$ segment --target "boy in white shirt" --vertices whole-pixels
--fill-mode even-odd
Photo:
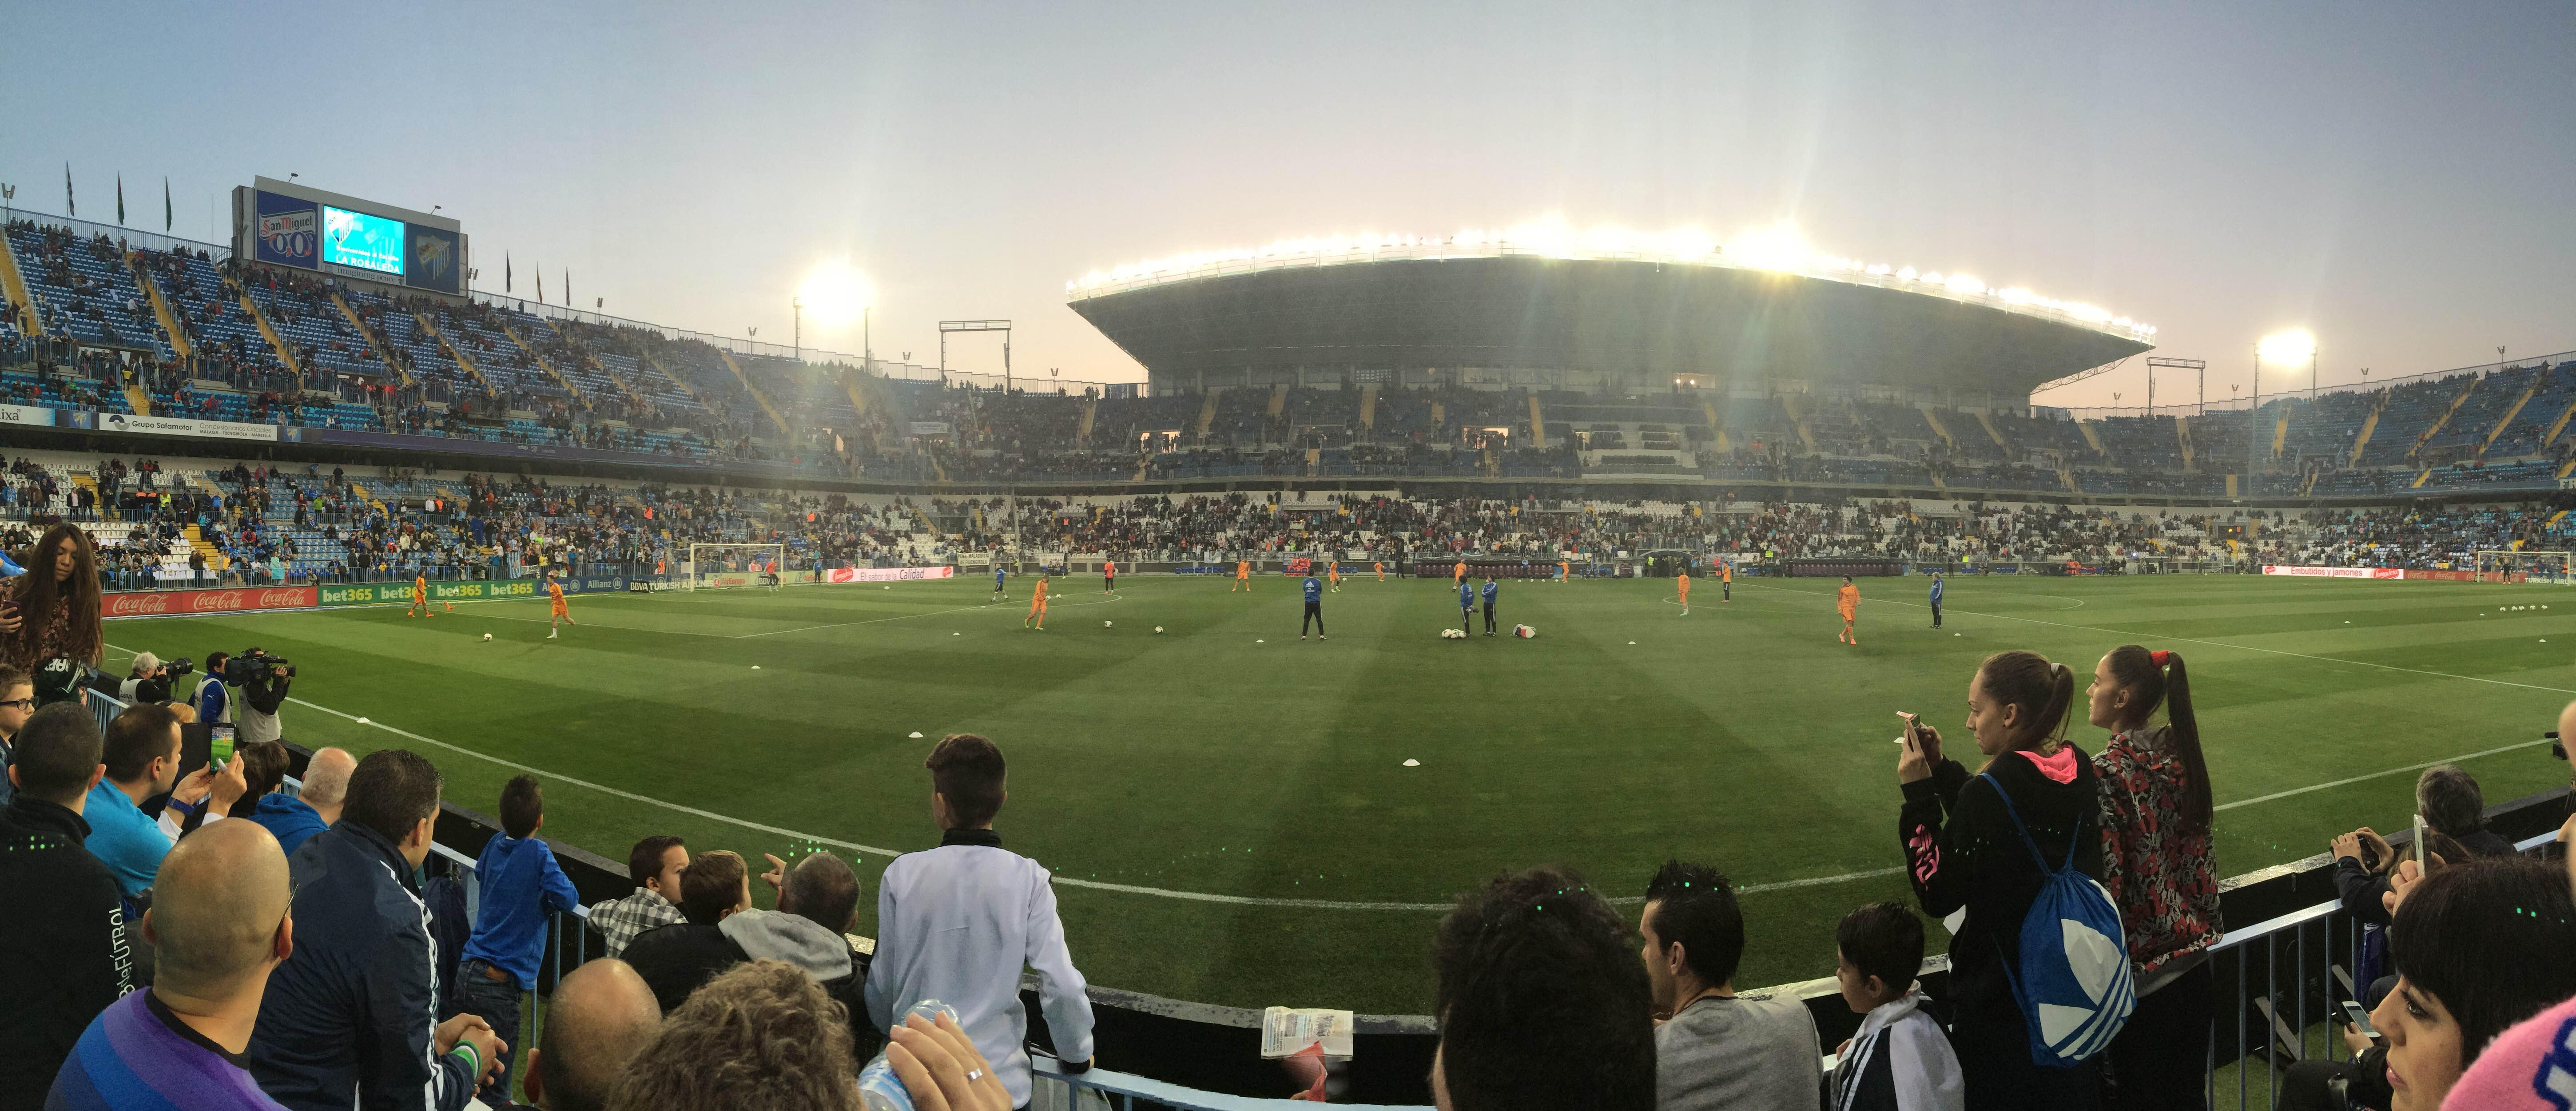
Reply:
[[[1866,1016],[1858,1033],[1841,1047],[1830,1079],[1828,1111],[1965,1111],[1964,1082],[1958,1061],[1940,1024],[1920,1008],[1926,998],[1914,985],[1924,949],[1924,929],[1912,910],[1902,904],[1886,902],[1867,905],[1846,916],[1837,927],[1837,977],[1844,1000],[1853,1011]]]

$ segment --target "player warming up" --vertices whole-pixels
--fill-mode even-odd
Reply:
[[[994,586],[990,602],[1007,600],[1006,585],[1007,570],[997,562],[994,568]]]
[[[1328,562],[1328,573],[1331,593],[1340,593],[1341,574],[1340,576],[1338,560]]]
[[[773,560],[764,564],[763,581],[769,591],[776,592],[781,588],[782,580],[779,570],[779,564]]]
[[[1467,568],[1463,560],[1458,560],[1453,567],[1453,582],[1462,588],[1462,592],[1467,589],[1466,574]]]
[[[1311,622],[1317,640],[1325,639],[1321,602],[1324,587],[1311,572],[1301,581],[1304,605],[1300,639],[1306,639],[1306,627]]]
[[[556,638],[560,625],[577,625],[570,616],[562,587],[550,571],[546,576],[546,587],[550,602],[550,626],[549,639]]]
[[[1475,603],[1475,587],[1461,577],[1457,582],[1458,599],[1462,613],[1462,633],[1473,635],[1473,611]]]
[[[1042,631],[1047,604],[1049,581],[1043,569],[1033,590],[1033,601],[1029,613],[1024,619],[1024,627]]]
[[[1483,617],[1486,637],[1492,637],[1496,635],[1495,609],[1499,592],[1499,586],[1494,576],[1489,572],[1481,589]]]
[[[1731,602],[1731,564],[1722,560],[1718,564],[1718,573],[1721,584],[1721,603]]]
[[[426,575],[416,575],[413,591],[411,609],[407,610],[407,616],[435,616],[427,605]]]
[[[1945,592],[1943,579],[1939,572],[1934,572],[1929,590],[1929,601],[1931,613],[1931,628],[1938,629],[1942,627],[1942,604]]]
[[[1250,581],[1250,564],[1248,560],[1239,560],[1237,565],[1234,585],[1228,589],[1230,593],[1239,590],[1249,593]]]
[[[1838,636],[1838,641],[1857,646],[1855,625],[1857,609],[1860,599],[1858,590],[1849,576],[1844,576],[1842,585],[1837,591],[1837,608],[1842,619],[1842,630]]]
[[[1104,583],[1103,594],[1115,593],[1116,566],[1113,560],[1105,560],[1103,564]]]
[[[1562,585],[1570,581],[1570,561],[1560,561],[1560,574],[1557,580],[1558,584]]]
[[[1691,581],[1687,571],[1682,571],[1677,578],[1677,583],[1681,608],[1681,616],[1687,616],[1689,612],[1689,596]]]
[[[1383,583],[1385,580],[1384,562],[1376,560],[1373,564],[1373,568],[1378,582]]]

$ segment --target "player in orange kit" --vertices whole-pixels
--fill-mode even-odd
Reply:
[[[1688,606],[1691,581],[1689,576],[1686,570],[1678,575],[1677,582],[1682,616],[1687,616],[1689,611]]]
[[[1338,560],[1333,560],[1328,563],[1328,577],[1331,592],[1338,593],[1341,579]]]
[[[1049,587],[1049,580],[1042,569],[1034,589],[1032,605],[1028,615],[1024,619],[1024,628],[1032,628],[1043,632],[1043,622],[1046,610]]]
[[[1844,576],[1842,585],[1837,592],[1837,607],[1844,625],[1837,641],[1857,646],[1855,626],[1857,609],[1860,599],[1859,592],[1849,576]]]
[[[1116,566],[1113,560],[1105,560],[1103,566],[1104,581],[1103,594],[1115,593],[1115,586]]]
[[[1249,592],[1250,576],[1250,564],[1248,560],[1240,560],[1237,564],[1234,587],[1230,587],[1229,592],[1237,590]]]
[[[563,590],[551,571],[546,574],[545,580],[550,602],[550,626],[549,639],[555,639],[559,625],[578,624],[570,618]]]
[[[1384,565],[1382,561],[1374,561],[1373,567],[1377,580],[1382,583],[1385,579]]]
[[[426,575],[416,575],[412,599],[412,607],[407,610],[407,616],[434,616],[427,604]]]
[[[1463,585],[1466,572],[1466,564],[1460,559],[1453,566],[1453,585]]]
[[[1560,585],[1564,584],[1570,581],[1570,561],[1566,560],[1560,560],[1560,575],[1558,581]]]
[[[1718,570],[1721,583],[1721,603],[1731,602],[1731,564],[1721,559],[1718,563]]]

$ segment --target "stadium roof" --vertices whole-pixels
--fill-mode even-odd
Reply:
[[[1669,257],[1581,257],[1516,250],[1508,244],[1441,241],[1354,251],[1259,254],[1101,277],[1072,287],[1071,307],[1146,367],[1159,387],[1275,380],[1287,370],[1525,367],[1601,374],[1643,386],[1668,385],[1678,375],[1958,389],[2018,398],[2045,382],[2149,350],[2153,329],[2093,308],[2044,300],[2023,291],[1989,291],[1971,278],[1843,267],[1824,277],[1703,252],[1688,262]]]

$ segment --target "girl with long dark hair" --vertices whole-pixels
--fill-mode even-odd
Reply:
[[[66,655],[85,667],[96,669],[103,657],[97,556],[85,531],[65,522],[49,528],[21,562],[27,571],[5,589],[6,606],[0,606],[0,663],[34,672],[46,660]]]
[[[2092,1060],[2067,1069],[2037,1065],[2008,971],[2018,966],[2022,922],[2046,879],[2006,808],[2006,800],[2055,867],[2070,844],[2077,871],[2098,880],[2103,873],[2097,778],[2092,765],[2065,735],[2076,688],[2071,670],[2034,653],[2013,650],[1989,657],[1970,680],[1966,726],[1992,780],[1977,783],[1962,762],[1944,756],[1941,736],[1929,725],[1906,731],[1898,771],[1904,797],[1898,832],[1920,908],[1937,919],[1965,911],[1951,941],[1951,999],[1956,1009],[1953,1036],[1971,1108],[2077,1111],[2099,1105],[2098,1069]]]
[[[2204,1098],[2208,1046],[2216,1015],[2207,950],[2223,934],[2212,843],[2213,798],[2182,655],[2126,644],[2101,658],[2088,691],[2089,722],[2114,734],[2092,764],[2100,781],[2105,888],[2121,912],[2137,987],[2137,1008],[2106,1052],[2105,1103],[2116,1108],[2159,1108],[2194,1105]],[[2153,723],[2161,708],[2166,723]]]

